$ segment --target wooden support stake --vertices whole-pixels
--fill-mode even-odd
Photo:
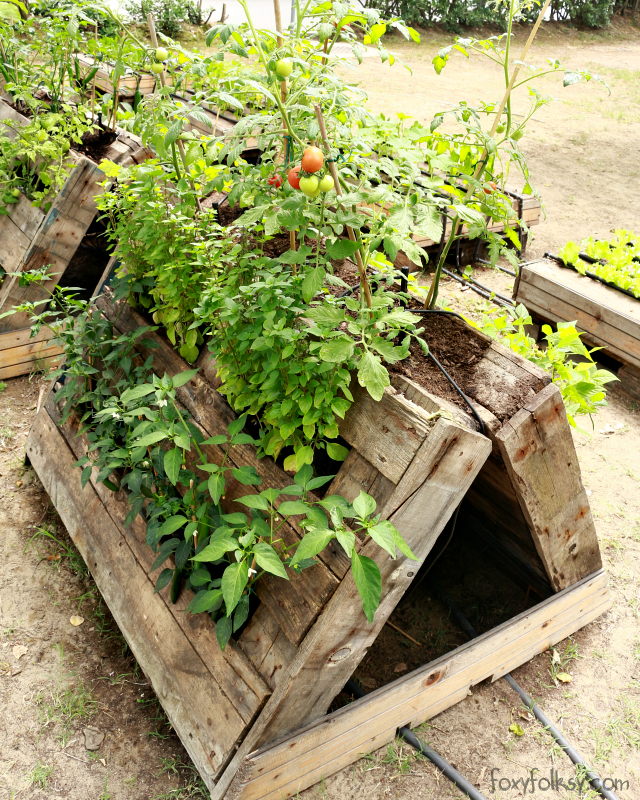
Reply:
[[[368,307],[371,308],[372,304],[371,294],[360,249],[355,251],[355,256],[360,278],[361,285]],[[316,105],[315,110],[319,125],[322,140],[327,154],[330,159],[331,151],[326,128],[320,105]],[[334,182],[336,195],[340,198],[342,191],[336,166],[333,160],[328,160],[329,168]],[[357,240],[352,227],[347,225],[346,227],[349,238],[352,242],[356,242]]]

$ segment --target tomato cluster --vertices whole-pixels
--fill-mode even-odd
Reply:
[[[329,192],[335,187],[334,179],[327,173],[319,179],[316,174],[321,170],[324,164],[324,155],[318,147],[310,146],[305,149],[300,165],[292,168],[288,173],[287,179],[290,186],[295,189],[301,191],[310,199],[314,199],[322,192]]]

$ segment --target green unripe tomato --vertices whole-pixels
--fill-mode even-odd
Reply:
[[[11,193],[12,197],[17,198],[19,198],[21,194],[20,190],[16,187],[17,188],[12,189]]]
[[[52,116],[43,116],[40,121],[41,127],[45,130],[49,130],[56,125],[55,120]]]
[[[498,133],[503,133],[505,130],[505,125],[503,124],[501,124],[497,126],[496,131]]]
[[[68,141],[64,141],[61,145],[60,147],[62,152],[64,153],[68,152],[70,148],[70,144]]]
[[[333,179],[330,175],[326,175],[319,181],[319,187],[320,191],[324,192],[328,192],[334,189],[335,184]]]
[[[522,137],[524,134],[524,130],[521,128],[515,131],[511,134],[511,138],[515,141],[519,141]]]
[[[276,73],[280,78],[284,79],[288,77],[293,71],[293,66],[290,60],[286,59],[281,59],[277,61],[275,69]]]
[[[161,62],[167,60],[169,56],[169,53],[167,49],[163,47],[160,47],[155,50],[155,58],[157,62]]]
[[[164,70],[164,66],[161,62],[156,62],[151,65],[151,71],[156,74],[161,74]]]
[[[309,176],[301,177],[299,182],[301,191],[307,195],[313,195],[319,191],[319,182],[317,177],[313,175]]]

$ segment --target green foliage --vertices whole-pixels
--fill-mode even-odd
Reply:
[[[187,416],[178,399],[178,391],[196,375],[197,369],[161,378],[152,372],[153,356],[141,363],[135,352],[136,343],[153,349],[154,341],[143,338],[154,328],[145,327],[117,336],[112,323],[90,304],[73,298],[67,290],[57,288],[41,313],[25,305],[21,310],[32,315],[34,333],[47,323],[65,349],[65,365],[50,376],[52,380],[65,379],[55,398],[64,402],[61,425],[75,414],[88,443],[87,453],[73,465],[81,469],[82,486],[94,479],[113,491],[126,490],[128,500],[127,527],[141,514],[146,523],[146,541],[156,555],[151,571],[164,567],[157,578],[156,592],[171,585],[171,600],[176,603],[183,582],[196,593],[187,610],[192,613],[208,612],[216,622],[216,637],[222,649],[249,617],[249,600],[256,583],[265,572],[285,580],[316,564],[316,558],[334,538],[352,561],[354,576],[367,618],[371,621],[381,598],[381,577],[376,563],[357,554],[356,544],[370,537],[395,559],[397,551],[410,558],[416,558],[393,525],[376,514],[376,500],[362,492],[351,505],[343,496],[326,496],[319,501],[311,494],[333,478],[315,476],[311,465],[302,463],[289,487],[256,490],[263,483],[254,466],[234,466],[239,457],[229,458],[235,446],[260,443],[244,431],[246,414],[228,424],[227,432],[205,439],[199,427]],[[225,513],[222,503],[229,474],[251,493],[234,500],[248,512]],[[304,533],[300,540],[286,545],[281,530],[293,516]],[[44,271],[25,274],[24,280],[40,283],[48,278]]]
[[[497,310],[490,315],[485,315],[480,326],[481,330],[547,371],[561,391],[570,424],[576,428],[575,416],[586,414],[592,415],[601,407],[607,405],[604,385],[617,379],[611,372],[598,368],[591,355],[600,348],[587,349],[581,340],[575,322],[559,322],[555,333],[548,324],[542,327],[547,346],[542,349],[525,331],[525,326],[531,324],[532,320],[524,306],[520,305],[514,310]],[[572,360],[571,355],[579,356],[581,360]]]
[[[154,321],[163,325],[170,341],[179,348],[181,355],[192,364],[196,359],[203,341],[200,329],[202,321],[197,322],[194,311],[208,282],[215,279],[236,260],[239,248],[217,222],[215,210],[207,209],[195,216],[193,198],[184,179],[177,178],[175,172],[167,172],[153,159],[127,173],[119,172],[120,182],[114,191],[101,194],[97,205],[110,218],[109,236],[118,249],[122,275],[129,297],[153,315]]]
[[[462,28],[492,26],[506,30],[508,15],[504,6],[485,0],[396,0],[367,0],[365,5],[370,8],[375,8],[387,16],[397,15],[410,22],[424,27],[438,25],[449,31],[459,32]],[[610,24],[617,4],[612,0],[553,0],[550,11],[550,19],[557,21],[566,21],[594,28],[605,27]],[[534,22],[537,15],[538,6],[525,10],[521,17],[523,22]]]
[[[584,239],[581,243],[569,242],[560,250],[559,257],[569,264],[573,265],[577,271],[583,274],[590,272],[607,281],[640,297],[640,238],[631,232],[619,229],[611,240],[602,240],[591,237]],[[590,263],[580,258],[581,251],[592,258],[598,259],[598,263]]]
[[[187,3],[182,0],[129,0],[124,5],[124,10],[131,20],[142,25],[146,25],[148,13],[154,14],[157,30],[173,38],[177,37],[182,31],[182,23],[188,19],[188,13]]]

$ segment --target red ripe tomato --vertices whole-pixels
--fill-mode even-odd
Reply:
[[[282,177],[279,174],[275,173],[268,177],[268,181],[269,185],[273,186],[276,188],[280,188],[283,183]]]
[[[310,146],[305,149],[301,163],[302,169],[307,173],[312,174],[318,171],[322,168],[324,161],[324,156],[322,152],[318,147]]]
[[[483,187],[485,193],[489,195],[490,195],[497,190],[497,185],[495,182],[491,181],[487,185]]]
[[[287,178],[288,182],[292,188],[299,190],[300,188],[300,176],[301,166],[296,166],[289,171]]]

